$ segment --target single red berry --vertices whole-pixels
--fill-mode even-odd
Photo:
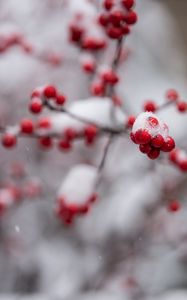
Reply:
[[[37,125],[38,128],[46,129],[50,129],[51,127],[51,123],[50,118],[46,117],[42,117],[44,118],[39,119]]]
[[[160,154],[160,150],[158,149],[156,149],[152,148],[151,150],[147,155],[149,158],[154,160],[154,159],[158,158]]]
[[[135,0],[122,0],[121,2],[124,7],[129,10],[130,9],[135,5]]]
[[[183,101],[177,103],[177,108],[179,112],[186,112],[187,108],[187,103]]]
[[[99,83],[93,83],[91,87],[91,91],[92,95],[97,96],[103,96],[103,95],[105,91],[105,87],[103,83],[101,82],[97,82]]]
[[[148,144],[141,144],[140,146],[139,144],[139,149],[142,153],[146,154],[150,152],[152,149],[150,145]]]
[[[84,31],[82,28],[80,28],[77,26],[73,24],[71,26],[70,24],[69,31],[70,37],[70,41],[75,42],[80,42],[82,38]]]
[[[124,19],[124,16],[121,10],[114,10],[116,11],[112,11],[109,16],[109,21],[116,27],[118,27],[120,25],[121,21],[125,20]]]
[[[123,35],[127,35],[130,34],[130,29],[128,25],[126,24],[122,24],[121,29]]]
[[[46,98],[55,98],[57,93],[56,88],[54,86],[50,85],[49,85],[45,87],[43,93]]]
[[[103,5],[103,7],[107,10],[111,10],[111,8],[112,8],[114,4],[114,0],[104,0]]]
[[[168,136],[161,148],[162,151],[164,152],[168,152],[172,151],[175,147],[175,142],[172,137]]]
[[[95,71],[96,67],[96,66],[95,62],[89,61],[91,62],[84,62],[82,66],[84,71],[87,73],[93,73]]]
[[[149,117],[148,120],[149,125],[154,128],[155,127],[159,125],[159,122],[157,118],[155,117]]]
[[[2,137],[2,145],[6,148],[12,148],[16,145],[17,141],[16,136],[10,133],[5,133]]]
[[[66,140],[71,141],[75,138],[76,138],[77,135],[75,129],[71,128],[66,128],[64,131],[64,135]]]
[[[178,157],[178,153],[179,153],[178,149],[176,149],[172,150],[169,154],[168,157],[171,162],[177,163]]]
[[[123,36],[123,32],[121,28],[120,27],[116,27],[110,26],[107,30],[107,34],[110,38],[114,39],[118,39],[122,37]]]
[[[162,135],[160,134],[156,135],[156,136],[152,138],[151,143],[152,146],[156,148],[160,148],[164,143],[164,139]]]
[[[61,95],[56,95],[55,102],[56,100],[56,104],[61,105],[63,105],[66,101],[66,97],[64,95],[60,94]]]
[[[106,41],[104,39],[100,39],[88,37],[84,37],[84,38],[81,43],[82,48],[86,50],[95,51],[100,50],[106,47]]]
[[[29,108],[32,113],[37,114],[41,113],[43,107],[42,102],[40,98],[35,97],[33,98],[32,99],[30,103]]]
[[[60,150],[68,151],[72,149],[72,145],[70,141],[68,140],[63,139],[59,141],[58,146]]]
[[[114,85],[118,83],[119,79],[118,75],[113,71],[111,70],[112,71],[107,71],[102,74],[102,79],[109,84]]]
[[[155,112],[157,110],[157,106],[154,101],[146,101],[144,104],[144,111],[153,112]]]
[[[178,92],[177,91],[173,89],[169,89],[166,93],[166,99],[169,101],[173,101],[171,102],[175,101],[174,102],[178,100],[179,96]]]
[[[39,141],[39,145],[43,148],[46,149],[50,149],[53,145],[51,137],[42,137],[37,141]]]
[[[135,139],[138,144],[146,144],[150,142],[151,140],[151,136],[147,130],[138,129],[140,130],[136,131],[135,135]]]
[[[186,172],[187,170],[187,159],[183,160],[178,163],[178,165],[181,171]]]
[[[130,134],[131,141],[132,140],[136,145],[137,143],[135,137],[135,135],[132,131]]]
[[[127,126],[131,128],[133,125],[136,119],[137,118],[133,115],[130,115],[127,120]]]
[[[128,25],[133,25],[137,22],[138,18],[136,13],[133,11],[129,11],[125,17],[125,20]]]
[[[29,119],[23,119],[20,123],[20,128],[22,133],[28,134],[32,134],[34,130],[34,128],[33,121]]]
[[[180,210],[181,206],[179,202],[180,201],[174,200],[172,201],[168,204],[168,210],[171,212],[176,212]]]
[[[109,16],[106,14],[101,14],[99,17],[98,21],[100,25],[103,25],[101,26],[106,27],[108,25],[109,21]]]
[[[85,127],[84,134],[85,138],[87,143],[90,144],[93,142],[94,142],[95,139],[97,135],[98,131],[97,127],[94,125],[89,125]]]

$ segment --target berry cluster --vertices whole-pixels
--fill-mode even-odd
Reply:
[[[30,108],[30,110],[33,114],[37,114],[41,113],[43,108],[47,101],[51,101],[55,104],[59,106],[65,105],[64,104],[66,100],[66,97],[62,94],[58,92],[55,86],[51,85],[47,85],[47,86],[35,89],[32,94],[31,96],[31,100],[29,108]]]
[[[93,194],[86,202],[85,204],[71,204],[67,203],[65,198],[61,197],[58,200],[57,198],[56,214],[57,216],[64,224],[69,225],[73,224],[74,218],[80,216],[86,215],[89,211],[91,206],[97,199],[97,195],[95,194]]]
[[[144,111],[152,112],[156,112],[157,111],[163,107],[167,104],[171,104],[175,105],[175,106],[180,113],[183,113],[187,111],[187,102],[181,99],[181,98],[178,92],[174,89],[170,89],[166,92],[165,97],[166,102],[164,105],[158,106],[153,100],[149,100],[145,101],[144,106]]]
[[[88,51],[93,51],[93,52],[104,49],[107,45],[105,37],[101,34],[99,26],[95,23],[95,19],[90,18],[89,20],[84,14],[77,14],[79,15],[75,15],[69,27],[69,38],[71,42],[72,42],[81,49]],[[92,30],[89,30],[93,27],[94,28],[95,27],[96,29],[96,33],[98,34],[93,34]]]
[[[114,39],[119,39],[129,34],[130,32],[130,27],[136,23],[137,21],[137,15],[133,8],[135,4],[135,0],[104,0],[103,3],[103,7],[106,11],[100,15],[99,18],[99,22],[104,28],[109,38]]]
[[[18,125],[13,127],[6,128],[3,133],[1,139],[2,144],[5,148],[10,149],[17,145],[17,138],[20,136],[31,136],[37,139],[39,144],[42,148],[47,150],[52,148],[55,142],[59,150],[67,152],[72,149],[74,141],[78,139],[84,139],[86,145],[92,145],[99,133],[99,128],[93,124],[76,122],[70,117],[67,121],[67,125],[64,121],[64,118],[60,115],[56,116],[49,116],[41,117],[35,121],[29,118],[22,119]],[[30,111],[34,114],[38,114],[42,112],[43,108],[46,106],[50,109],[58,110],[58,108],[63,109],[63,105],[66,103],[66,98],[63,94],[59,93],[55,87],[51,85],[47,85],[47,86],[40,88],[34,90],[31,96],[31,100],[29,106]],[[48,107],[47,105],[53,105]]]
[[[165,152],[169,152],[173,150],[175,147],[175,143],[173,139],[173,138],[168,135],[168,126],[160,120],[154,114],[149,112],[144,112],[146,113],[141,113],[136,119],[133,125],[131,134],[130,135],[132,140],[135,144],[139,144],[139,148],[141,152],[145,154],[151,159],[155,159],[159,157],[161,151]]]
[[[87,214],[90,209],[92,204],[96,201],[97,197],[96,193],[94,191],[97,177],[97,173],[96,168],[88,165],[78,165],[71,170],[66,177],[61,186],[59,190],[57,198],[56,213],[59,219],[63,221],[64,223],[69,225],[73,223],[75,217]],[[85,185],[83,191],[82,188],[81,183]],[[79,184],[76,183],[79,182]]]
[[[187,172],[187,153],[184,151],[180,149],[175,149],[169,153],[169,160],[177,166],[181,171],[186,172]]]
[[[17,163],[10,165],[9,179],[2,182],[0,182],[0,216],[2,216],[6,213],[8,209],[17,205],[23,201],[24,199],[28,199],[28,198],[32,199],[38,197],[41,193],[41,186],[40,181],[36,178],[29,177],[26,171],[23,167],[23,166]]]
[[[95,74],[95,78],[91,86],[91,94],[95,96],[104,96],[106,92],[107,88],[107,86],[115,86],[119,81],[119,77],[116,72],[111,68],[113,67],[105,66],[104,65],[97,69],[97,73]]]
[[[173,102],[176,106],[177,110],[182,113],[186,112],[187,110],[187,102],[181,99],[181,97],[177,91],[173,89],[171,89],[166,92],[166,100],[170,102]]]

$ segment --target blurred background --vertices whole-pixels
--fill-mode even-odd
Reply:
[[[87,148],[79,142],[71,153],[60,153],[55,149],[49,152],[40,150],[35,140],[21,139],[17,147],[10,151],[0,148],[0,186],[13,180],[17,184],[31,184],[40,189],[40,193],[33,197],[26,197],[23,202],[6,213],[0,220],[0,299],[5,300],[19,299],[60,300],[108,300],[112,299],[135,300],[187,300],[187,201],[186,176],[164,163],[152,163],[142,156],[127,138],[121,137],[113,144],[102,175],[102,183],[99,188],[100,199],[86,217],[80,218],[72,228],[67,228],[57,220],[54,214],[54,204],[56,192],[65,175],[74,165],[86,162],[97,165],[103,146],[103,141],[99,141],[93,148]],[[0,48],[2,44],[2,36],[18,33],[24,36],[30,45],[34,45],[36,51],[34,56],[18,47],[13,47],[6,52],[0,51],[0,121],[2,126],[17,124],[21,118],[30,116],[28,105],[30,95],[34,88],[49,83],[54,84],[67,95],[69,103],[90,97],[88,79],[80,68],[80,51],[68,42],[68,26],[74,12],[69,9],[68,2],[76,3],[75,10],[84,10],[85,0],[5,0],[0,0]],[[123,100],[123,107],[129,113],[138,113],[142,108],[143,100],[154,99],[158,104],[163,103],[165,91],[170,88],[176,88],[186,100],[187,90],[187,28],[186,24],[187,8],[187,0],[137,0],[138,24],[133,28],[133,32],[127,40],[126,46],[130,53],[127,61],[119,66],[120,82],[118,92]],[[181,116],[170,106],[160,114],[169,126],[171,134],[180,146],[187,150],[187,119],[185,114]],[[168,196],[180,199],[183,209],[175,215],[170,215],[164,205],[160,205],[160,200],[167,201]],[[23,166],[27,175],[21,180],[10,176],[14,165]],[[93,0],[88,3],[96,7],[99,2]],[[59,59],[61,63],[54,65],[54,57]]]

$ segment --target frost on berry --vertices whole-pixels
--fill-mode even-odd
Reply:
[[[155,159],[160,156],[160,151],[169,152],[174,149],[175,145],[175,143],[173,139],[169,136],[169,130],[167,125],[154,114],[150,112],[144,112],[139,115],[136,119],[133,125],[131,133],[131,138],[133,142],[140,145],[139,147],[141,152],[147,154],[147,156],[151,159]]]
[[[82,215],[86,214],[89,210],[91,205],[94,201],[96,199],[95,188],[97,177],[97,170],[95,167],[87,165],[78,165],[73,168],[67,175],[60,188],[57,195],[56,212],[58,218],[62,220],[66,224],[71,224],[76,216]]]

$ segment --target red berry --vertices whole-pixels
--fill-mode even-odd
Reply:
[[[178,111],[182,112],[186,112],[187,108],[187,103],[183,101],[177,103],[177,107]]]
[[[172,151],[175,147],[175,142],[172,137],[168,136],[161,148],[162,151],[164,152],[168,152]]]
[[[151,138],[151,136],[147,130],[138,129],[140,130],[136,131],[135,135],[135,139],[138,144],[146,144],[150,142]]]
[[[106,27],[108,25],[109,19],[109,18],[107,14],[102,14],[100,15],[98,20],[100,24],[104,27]]]
[[[56,99],[55,97],[56,104],[61,105],[63,105],[65,103],[66,99],[66,97],[65,96],[61,94],[62,95],[56,95]]]
[[[168,210],[171,212],[175,212],[179,211],[181,207],[180,203],[176,200],[174,200],[170,202],[168,206]]]
[[[35,98],[32,98],[29,108],[31,112],[35,114],[39,114],[42,110],[42,108],[43,108],[41,99],[39,98],[33,97]]]
[[[130,33],[130,29],[129,26],[125,25],[127,24],[122,24],[121,29],[123,35],[128,35]]]
[[[112,8],[114,4],[114,0],[104,0],[104,1],[103,5],[106,10],[111,10],[111,8]]]
[[[117,27],[118,26],[120,25],[121,21],[125,20],[124,19],[124,16],[122,12],[119,10],[114,10],[116,11],[112,11],[109,16],[109,20],[113,25]]]
[[[135,4],[135,0],[122,0],[121,2],[123,6],[127,9],[131,9],[134,5]]]
[[[172,150],[169,154],[169,156],[168,156],[170,161],[176,163],[177,163],[178,157],[178,149],[176,149]]]
[[[117,83],[118,83],[119,79],[118,75],[114,73],[111,69],[111,71],[107,71],[102,74],[102,79],[109,84],[114,85]]]
[[[128,25],[132,25],[136,23],[138,18],[137,15],[134,11],[129,11],[125,17],[125,20]]]
[[[139,148],[141,152],[146,154],[150,152],[152,148],[151,147],[149,144],[142,144],[138,146],[140,147]]]
[[[155,148],[151,149],[151,150],[147,155],[149,158],[154,160],[154,159],[158,158],[160,154],[160,150],[158,149],[153,149]]]
[[[11,148],[15,146],[17,142],[16,136],[12,134],[8,133],[5,133],[2,137],[2,145],[6,148]]]
[[[20,128],[22,133],[28,134],[32,134],[34,130],[34,128],[32,120],[28,119],[23,119],[20,123]]]
[[[151,143],[151,145],[155,147],[156,148],[160,148],[164,143],[164,139],[162,135],[160,134],[156,135],[156,136],[152,138]]]
[[[117,27],[110,27],[107,29],[107,33],[110,38],[114,39],[118,39],[122,37],[123,33],[121,28]]]
[[[155,112],[157,110],[157,106],[154,101],[146,101],[144,104],[144,111],[153,112]]]
[[[102,49],[106,47],[106,43],[104,39],[100,39],[88,37],[84,37],[84,39],[83,39],[81,44],[82,48],[86,50],[90,50],[94,51]]]
[[[178,163],[180,170],[186,172],[187,170],[187,159],[185,160],[183,160]]]
[[[44,117],[40,119],[39,118],[37,125],[38,128],[46,129],[50,129],[51,127],[51,122],[49,118],[48,117]]]
[[[149,124],[151,127],[155,127],[159,125],[158,119],[154,117],[149,117],[148,120]]]
[[[136,119],[137,118],[133,115],[130,115],[127,120],[127,125],[128,127],[132,127]]]
[[[64,131],[64,135],[66,140],[71,141],[76,137],[76,131],[72,128],[66,128]]]
[[[84,30],[73,24],[71,25],[70,26],[69,30],[70,36],[70,40],[73,42],[79,42],[81,39],[84,32]]]
[[[178,92],[176,90],[172,89],[171,89],[167,91],[166,94],[166,99],[170,101],[174,101],[174,102],[178,100],[179,96]]]
[[[41,137],[39,140],[39,142],[40,146],[41,146],[46,149],[48,149],[52,147],[53,143],[52,144],[52,139],[49,137]]]
[[[68,151],[72,149],[72,145],[70,141],[63,139],[59,141],[58,146],[60,150],[63,150]]]
[[[94,142],[95,139],[97,135],[98,131],[97,127],[94,125],[89,125],[85,128],[84,133],[84,135],[87,143],[90,144],[93,142]]]
[[[55,98],[57,93],[56,88],[54,86],[50,85],[49,85],[45,87],[43,93],[46,98]]]
[[[93,83],[91,87],[91,91],[92,95],[97,96],[103,96],[103,95],[105,91],[105,87],[103,83]]]

